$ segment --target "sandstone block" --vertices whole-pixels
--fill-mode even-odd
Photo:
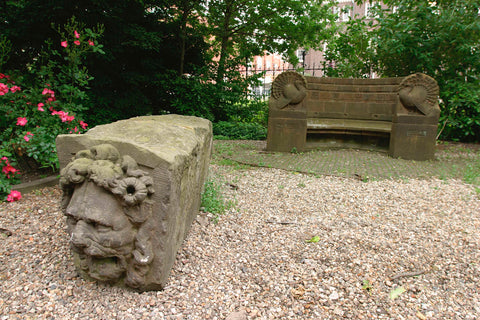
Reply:
[[[138,117],[96,127],[81,135],[59,135],[56,141],[61,170],[60,184],[63,190],[62,209],[66,216],[75,266],[82,277],[121,286],[127,286],[139,291],[162,289],[166,285],[176,254],[199,210],[201,193],[207,174],[212,145],[212,127],[210,121],[200,118],[174,115]]]

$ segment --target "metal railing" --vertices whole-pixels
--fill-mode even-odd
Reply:
[[[272,83],[276,76],[281,73],[287,71],[296,71],[308,76],[315,76],[320,77],[324,75],[324,65],[314,65],[310,66],[306,65],[302,65],[295,69],[291,64],[287,67],[277,68],[247,68],[241,71],[247,77],[254,75],[263,74],[259,77],[260,85],[250,88],[250,96],[263,99],[268,99],[271,91]]]

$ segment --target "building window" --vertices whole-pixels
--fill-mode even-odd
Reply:
[[[341,11],[339,7],[333,7],[332,10],[333,8],[333,13],[335,16],[335,20],[339,20],[340,16],[340,13]]]
[[[373,11],[374,7],[377,6],[378,3],[375,1],[371,1],[373,2],[366,2],[365,11],[365,16],[371,18],[375,18],[376,16],[374,12]]]
[[[342,21],[347,21],[351,18],[351,14],[352,12],[351,7],[350,7],[347,6],[342,9],[341,18]]]
[[[303,63],[304,62],[305,50],[301,49],[299,49],[296,51],[296,55],[300,63]]]

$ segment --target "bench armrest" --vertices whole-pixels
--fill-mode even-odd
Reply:
[[[417,73],[412,75],[405,77],[399,85],[399,98],[402,105],[408,113],[418,113],[427,117],[439,118],[440,110],[438,103],[439,89],[437,82],[433,78],[421,73]]]

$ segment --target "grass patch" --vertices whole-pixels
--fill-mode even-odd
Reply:
[[[226,200],[224,197],[221,189],[223,184],[216,180],[209,179],[205,183],[204,187],[204,191],[201,197],[201,210],[212,214],[214,218],[213,219],[214,223],[218,222],[220,216],[230,209],[234,207],[234,202],[231,200]]]
[[[480,185],[480,156],[478,156],[478,158],[476,162],[472,163],[467,163],[466,168],[465,166],[464,174],[463,178],[466,183],[468,183],[476,185]]]

